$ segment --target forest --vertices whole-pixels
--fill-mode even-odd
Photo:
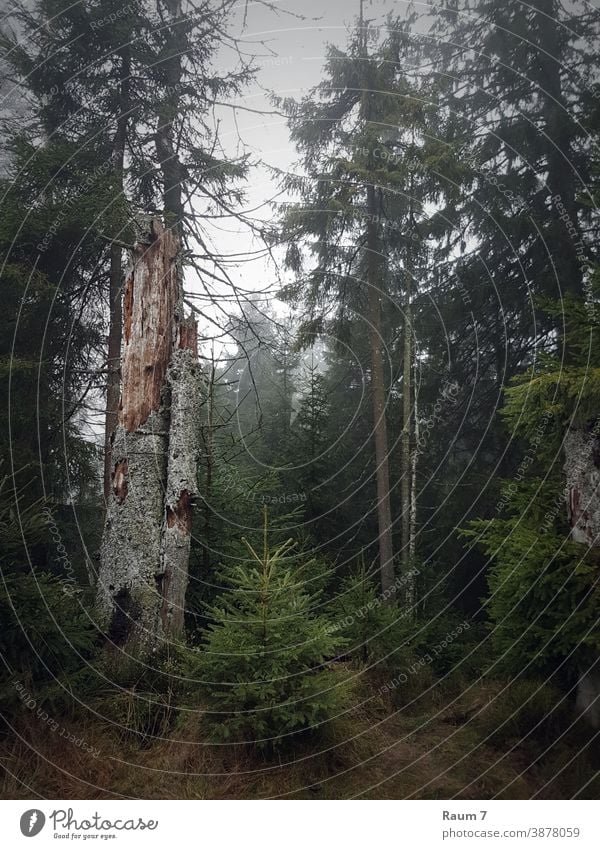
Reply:
[[[0,688],[1,799],[596,799],[600,791],[600,304],[600,7],[585,0],[443,0],[433,5],[376,0],[281,2],[263,0],[0,0]]]

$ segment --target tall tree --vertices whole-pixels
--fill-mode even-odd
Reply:
[[[443,169],[450,159],[449,145],[437,140],[432,128],[438,118],[433,90],[426,78],[417,83],[405,73],[405,67],[416,59],[407,21],[390,18],[376,36],[361,18],[345,52],[332,47],[328,53],[327,79],[300,104],[289,103],[292,137],[303,154],[306,177],[289,178],[286,185],[300,194],[303,201],[287,214],[288,231],[292,240],[301,235],[315,240],[309,245],[316,258],[316,266],[295,286],[287,287],[287,296],[300,299],[308,316],[304,328],[307,341],[325,328],[346,342],[352,313],[362,316],[370,350],[368,369],[372,406],[379,555],[382,587],[387,590],[394,582],[393,530],[390,473],[390,460],[394,446],[388,438],[388,408],[397,368],[390,346],[402,314],[396,305],[405,299],[405,281],[410,275],[409,245],[413,264],[429,236],[425,202],[440,193],[440,181],[434,179],[435,169]],[[304,256],[294,245],[287,254],[291,267],[303,276]],[[410,377],[407,371],[406,400],[410,409]],[[410,479],[410,461],[406,455],[403,470]],[[377,42],[370,54],[368,40]]]
[[[110,489],[99,594],[101,618],[115,642],[150,645],[155,637],[181,633],[191,526],[191,502],[195,494],[194,405],[198,404],[195,324],[184,316],[183,255],[202,272],[208,259],[214,269],[219,260],[205,246],[202,211],[228,214],[240,195],[236,181],[244,175],[244,157],[234,162],[219,156],[213,112],[251,77],[251,69],[224,25],[235,5],[231,0],[218,3],[181,0],[135,0],[124,9],[114,0],[74,5],[63,0],[35,0],[31,9],[21,3],[17,16],[27,39],[6,39],[7,55],[16,76],[38,97],[39,107],[33,118],[39,123],[42,150],[60,137],[68,140],[65,157],[75,148],[95,162],[104,191],[96,196],[105,203],[93,228],[105,252],[92,279],[97,291],[108,298],[108,369],[103,369],[99,357],[92,366],[108,375],[105,427],[105,486]],[[126,548],[127,528],[133,533],[139,516],[131,508],[136,489],[162,505],[154,548],[131,548],[119,566],[118,557]],[[164,469],[157,468],[158,478],[128,453],[136,441],[144,444],[146,421],[162,417],[170,438],[164,443]],[[132,253],[132,269],[127,280],[125,301],[123,383],[120,388],[122,260],[123,247]],[[210,66],[220,48],[236,50],[238,68],[221,76]],[[150,320],[136,326],[147,308]],[[202,198],[191,206],[191,192]],[[57,162],[58,172],[70,162]],[[155,492],[145,492],[152,480]]]
[[[445,173],[461,187],[432,217],[438,236],[427,298],[434,298],[444,329],[433,310],[417,310],[419,333],[427,352],[422,400],[424,410],[441,396],[449,363],[462,390],[428,439],[427,456],[419,455],[423,472],[436,477],[427,487],[423,504],[445,539],[443,549],[429,533],[426,555],[441,563],[451,557],[458,565],[448,580],[453,592],[475,609],[484,590],[485,561],[472,550],[466,556],[454,530],[468,516],[492,516],[500,494],[500,480],[516,472],[518,455],[498,416],[505,384],[515,375],[559,349],[568,361],[577,356],[577,349],[567,337],[565,317],[542,310],[544,300],[566,293],[585,293],[589,286],[588,263],[596,252],[598,220],[589,197],[594,116],[588,111],[597,86],[598,11],[579,3],[457,2],[436,6],[435,38],[430,39],[432,64],[453,83],[444,90],[443,101],[453,115],[456,150],[456,166]]]
[[[367,34],[363,11],[363,0],[360,0],[360,13],[358,26],[359,48],[359,68],[363,71],[360,80],[362,89],[359,114],[364,126],[363,138],[366,143],[366,220],[366,275],[369,334],[371,353],[371,391],[373,408],[379,548],[381,583],[384,592],[393,586],[395,569],[392,530],[389,459],[389,446],[386,415],[386,388],[385,383],[380,281],[384,276],[380,270],[382,247],[378,222],[382,214],[382,206],[378,201],[375,177],[375,150],[382,137],[377,123],[390,117],[377,110],[375,87],[380,82],[376,78],[378,67],[369,61]]]

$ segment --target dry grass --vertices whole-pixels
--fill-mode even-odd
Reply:
[[[340,798],[531,798],[544,786],[543,798],[570,798],[594,775],[594,754],[587,745],[586,732],[579,727],[553,744],[540,760],[548,743],[519,730],[514,720],[506,737],[489,731],[501,723],[504,706],[499,697],[501,684],[479,684],[457,699],[434,688],[408,707],[392,703],[391,697],[373,696],[380,683],[366,677],[356,692],[357,707],[323,731],[319,739],[301,739],[271,758],[248,747],[212,744],[201,713],[173,713],[160,738],[143,737],[88,716],[65,720],[63,728],[101,753],[96,758],[51,730],[30,713],[21,718],[15,731],[0,738],[0,762],[4,769],[1,798],[148,798],[153,799]],[[596,794],[600,788],[591,781],[584,796]]]

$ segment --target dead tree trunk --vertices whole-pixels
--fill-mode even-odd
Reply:
[[[97,603],[100,622],[111,642],[138,654],[146,653],[167,638],[180,636],[183,632],[185,591],[187,586],[193,500],[196,496],[197,427],[200,398],[200,374],[197,353],[197,333],[195,321],[184,318],[179,231],[165,228],[157,218],[150,221],[148,239],[135,245],[133,265],[125,284],[122,383],[119,418],[112,445],[111,489],[101,549],[101,562]]]
[[[569,430],[564,441],[567,507],[573,541],[589,547],[600,545],[600,440],[598,433],[600,421],[592,431],[577,429]],[[600,728],[600,658],[596,655],[581,656],[579,662],[579,680],[577,690],[577,709],[593,727]]]

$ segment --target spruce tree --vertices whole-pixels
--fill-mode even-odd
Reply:
[[[285,564],[292,552],[291,540],[275,547],[269,543],[267,511],[265,507],[262,549],[258,551],[247,541],[248,560],[226,571],[228,587],[209,610],[210,620],[202,654],[198,656],[198,673],[202,679],[216,736],[224,740],[249,742],[265,748],[275,747],[299,731],[315,731],[335,717],[342,701],[343,687],[339,678],[331,671],[329,664],[340,647],[340,640],[330,633],[330,623],[325,617],[313,612],[316,600],[307,583]]]
[[[439,174],[452,169],[453,146],[443,141],[447,116],[437,108],[436,88],[426,75],[416,81],[405,69],[417,61],[420,53],[410,36],[410,21],[390,17],[383,28],[374,30],[361,16],[345,50],[329,48],[325,81],[300,104],[289,103],[291,134],[303,156],[306,176],[288,178],[286,186],[300,195],[300,201],[290,209],[286,218],[287,235],[294,243],[287,254],[290,267],[297,272],[299,281],[283,290],[286,297],[301,304],[306,314],[300,341],[307,343],[324,330],[356,348],[357,339],[348,332],[358,330],[369,343],[363,367],[368,375],[372,407],[375,498],[382,589],[391,587],[394,577],[392,502],[398,478],[394,473],[394,443],[389,440],[389,410],[399,362],[405,361],[406,430],[411,429],[412,301],[416,291],[415,274],[431,234],[425,202],[436,200],[445,185]],[[395,353],[392,342],[401,326],[407,350]],[[315,260],[311,263],[295,243],[302,236]],[[402,475],[410,479],[409,451],[404,450]],[[407,517],[411,507],[405,504]]]

